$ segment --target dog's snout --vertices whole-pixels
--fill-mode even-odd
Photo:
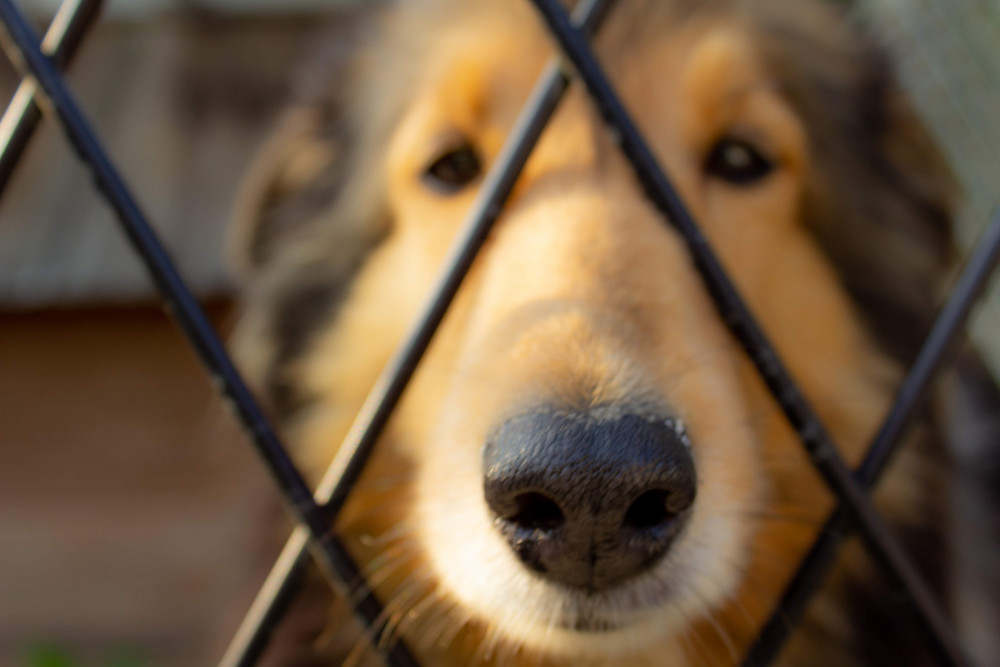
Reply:
[[[484,494],[500,530],[523,563],[546,578],[565,585],[592,590],[608,588],[638,574],[657,563],[681,529],[696,495],[696,475],[687,437],[679,421],[626,414],[606,419],[580,415],[538,413],[511,419],[493,434],[484,450]]]

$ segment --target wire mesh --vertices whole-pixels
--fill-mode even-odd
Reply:
[[[4,29],[4,47],[22,74],[35,80],[79,157],[89,168],[99,189],[114,211],[127,237],[142,260],[169,312],[197,354],[217,388],[237,415],[279,487],[289,509],[300,525],[308,527],[316,562],[335,586],[348,589],[358,615],[371,625],[381,614],[382,606],[367,589],[358,569],[343,544],[333,533],[325,513],[318,504],[226,352],[205,314],[177,271],[170,257],[152,229],[135,199],[107,155],[52,61],[41,52],[38,40],[29,24],[10,0],[0,0],[0,16]],[[399,641],[390,648],[387,656],[391,664],[403,666],[416,664],[405,645]]]
[[[461,230],[427,303],[405,343],[386,367],[365,402],[318,488],[317,497],[325,502],[330,517],[336,516],[399,400],[433,337],[473,260],[497,218],[531,152],[569,85],[569,79],[557,61],[552,61],[540,77],[496,161],[487,176]],[[264,646],[264,636],[291,598],[299,571],[306,562],[303,553],[307,535],[300,528],[290,538],[221,662],[226,667],[252,664]],[[610,0],[589,0],[578,8],[575,21],[587,32],[595,32],[611,4]]]
[[[828,485],[839,497],[842,506],[850,509],[869,550],[886,573],[904,586],[928,632],[925,636],[940,659],[947,664],[966,664],[966,659],[940,607],[892,533],[850,472],[819,419],[798,388],[730,280],[689,212],[616,95],[581,35],[569,25],[562,8],[556,0],[532,0],[588,89],[651,200],[683,236],[697,268],[710,292],[723,320],[751,359]]]
[[[896,398],[855,475],[862,486],[868,490],[875,486],[899,446],[906,427],[912,419],[934,378],[964,330],[972,308],[981,297],[1000,259],[1000,214],[996,214],[979,242],[946,303],[937,317],[923,346],[897,393]],[[834,562],[838,547],[849,534],[852,527],[850,512],[841,505],[829,518],[783,593],[775,612],[763,628],[744,660],[745,667],[771,664],[804,612],[807,604],[822,584]]]
[[[0,0],[0,15],[5,31],[4,47],[26,78],[0,124],[0,194],[40,118],[34,94],[42,92],[81,159],[91,168],[96,182],[153,278],[166,305],[218,387],[242,421],[299,523],[222,662],[226,665],[253,665],[294,591],[309,550],[336,588],[348,590],[358,613],[378,639],[380,606],[331,526],[419,362],[536,143],[571,81],[558,58],[542,74],[499,158],[484,183],[435,288],[411,334],[381,376],[314,497],[237,372],[219,340],[99,142],[56,69],[70,59],[103,3],[98,0],[67,0],[41,45],[11,0]],[[531,0],[596,103],[651,199],[683,236],[722,317],[755,364],[840,503],[787,589],[779,606],[746,657],[745,664],[762,665],[772,661],[832,562],[843,535],[854,525],[877,560],[914,603],[933,650],[943,664],[967,664],[967,660],[942,612],[866,495],[888,463],[909,420],[963,327],[1000,255],[1000,214],[992,221],[946,303],[857,474],[852,474],[729,280],[695,222],[615,94],[587,44],[612,3],[608,0],[590,0],[576,8],[572,23],[557,0]],[[404,643],[390,644],[386,657],[392,665],[417,665]]]
[[[42,113],[35,98],[37,87],[33,80],[22,80],[0,122],[0,198],[4,192],[42,117]],[[71,62],[85,35],[97,19],[103,6],[103,0],[70,0],[61,5],[41,43],[41,50],[58,68],[64,68]]]

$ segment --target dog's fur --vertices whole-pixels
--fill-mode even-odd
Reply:
[[[833,504],[780,411],[722,325],[678,235],[648,203],[584,92],[576,85],[570,92],[537,148],[342,517],[340,526],[387,606],[386,622],[429,664],[727,664],[740,659]],[[945,165],[895,85],[883,54],[830,8],[801,0],[621,0],[594,47],[619,91],[747,300],[850,463],[857,464],[926,328],[952,256],[949,222],[954,190]],[[250,176],[236,231],[236,254],[248,287],[239,347],[246,368],[267,398],[304,469],[316,480],[336,452],[365,396],[419,311],[480,182],[447,195],[428,186],[422,171],[442,152],[467,139],[490,164],[552,48],[535,15],[519,0],[427,0],[402,4],[364,24],[357,47],[325,59],[317,87],[289,114]],[[483,498],[482,448],[489,434],[510,416],[541,408],[597,415],[667,405],[687,424],[699,477],[691,521],[666,557],[651,570],[607,592],[585,593],[549,584],[522,566],[495,529]],[[784,657],[803,664],[920,664],[922,651],[893,621],[898,612],[879,592],[860,551],[842,567]],[[939,447],[936,424],[926,421],[880,493],[880,504],[930,563],[936,548],[945,469],[922,465]],[[749,185],[734,185],[705,172],[708,151],[727,134],[749,141],[774,163],[774,172]],[[569,630],[582,618],[596,619],[605,631]]]

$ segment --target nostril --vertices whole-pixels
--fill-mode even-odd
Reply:
[[[496,529],[518,560],[529,570],[558,584],[594,591],[608,589],[658,564],[686,525],[695,496],[697,476],[685,433],[673,420],[619,413],[607,415],[540,412],[510,418],[489,436],[483,448],[483,496]]]
[[[506,520],[521,527],[533,530],[552,530],[563,524],[565,520],[563,513],[556,503],[541,493],[533,492],[521,493],[515,498],[516,512]]]
[[[625,526],[640,530],[653,528],[664,524],[675,515],[667,509],[670,492],[660,489],[656,489],[644,493],[637,498],[627,510],[623,522]]]

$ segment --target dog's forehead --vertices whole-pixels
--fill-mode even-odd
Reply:
[[[624,98],[642,94],[644,102],[657,102],[647,92],[656,89],[667,94],[655,96],[662,105],[672,100],[691,100],[704,109],[723,105],[748,89],[766,83],[767,76],[757,52],[752,27],[730,14],[716,11],[692,16],[660,11],[652,12],[652,25],[635,20],[647,3],[623,3],[611,18],[595,44],[596,53]],[[454,16],[445,18],[431,30],[435,48],[422,51],[430,55],[423,68],[425,82],[445,99],[481,105],[503,117],[516,112],[522,100],[510,94],[517,89],[526,95],[540,70],[554,51],[551,39],[542,28],[537,17],[522,8],[515,12],[510,2],[472,3]]]

